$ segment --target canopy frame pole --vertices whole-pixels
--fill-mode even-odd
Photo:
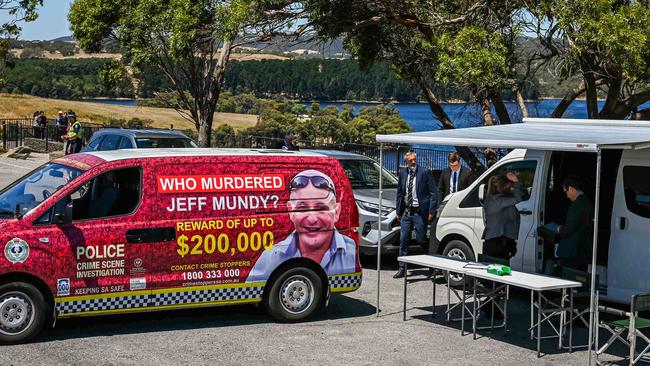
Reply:
[[[602,157],[600,146],[597,150],[596,175],[596,182],[594,210],[594,222],[592,248],[591,278],[590,299],[589,333],[588,338],[588,365],[592,365],[592,346],[594,331],[594,327],[598,327],[598,324],[594,324],[594,313],[598,309],[594,309],[595,303],[595,296],[598,296],[596,292],[596,276],[597,254],[598,231],[599,225],[599,216],[601,172]]]
[[[376,312],[376,316],[379,317],[380,307],[380,290],[381,268],[381,252],[382,230],[382,224],[381,220],[382,213],[383,173],[383,167],[384,163],[383,158],[383,148],[384,144],[380,142],[379,151],[379,155],[380,173],[379,177],[378,210],[378,217],[377,221],[378,225],[377,257],[377,287]]]

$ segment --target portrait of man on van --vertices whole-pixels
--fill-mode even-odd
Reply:
[[[299,257],[308,258],[321,265],[327,275],[350,273],[355,272],[356,254],[356,245],[353,239],[339,233],[335,226],[341,212],[341,204],[337,201],[336,188],[331,178],[326,174],[317,170],[309,169],[296,174],[289,183],[290,195],[287,204],[290,219],[294,226],[294,231],[284,240],[278,243],[271,249],[264,252],[256,262],[248,277],[248,281],[261,281],[266,280],[276,267],[288,259]]]

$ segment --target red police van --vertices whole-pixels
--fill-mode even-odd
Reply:
[[[23,342],[35,336],[47,323],[63,317],[262,302],[276,320],[286,322],[304,320],[326,304],[330,293],[356,290],[362,284],[358,252],[358,215],[351,187],[342,168],[335,159],[312,153],[270,150],[210,149],[153,149],[149,150],[120,150],[77,154],[54,160],[33,171],[0,192],[0,245],[4,245],[4,255],[0,260],[0,343]]]

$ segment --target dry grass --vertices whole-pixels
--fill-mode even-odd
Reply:
[[[79,51],[71,56],[65,56],[57,51],[52,52],[44,51],[39,58],[58,60],[73,59],[100,58],[121,59],[122,55],[118,53],[87,53],[83,51]],[[233,60],[241,61],[260,60],[288,60],[290,57],[279,55],[263,53],[256,53],[232,53],[230,57]],[[23,52],[23,49],[10,49],[9,52],[15,57],[19,58]]]
[[[81,122],[105,123],[113,119],[123,119],[128,120],[132,118],[149,119],[154,121],[153,127],[168,128],[173,125],[175,129],[194,129],[193,123],[183,118],[174,109],[147,107],[123,106],[98,103],[49,99],[26,95],[6,94],[0,94],[0,118],[32,118],[33,112],[37,110],[43,110],[48,118],[55,118],[59,110],[67,111],[74,110]],[[254,126],[257,121],[257,116],[253,115],[229,113],[215,113],[214,120],[214,126],[225,123],[238,130]]]

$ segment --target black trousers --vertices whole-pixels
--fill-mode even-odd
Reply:
[[[492,238],[484,241],[483,248],[483,254],[494,257],[509,260],[516,254],[517,250],[517,244],[516,240],[503,236],[500,237]]]

